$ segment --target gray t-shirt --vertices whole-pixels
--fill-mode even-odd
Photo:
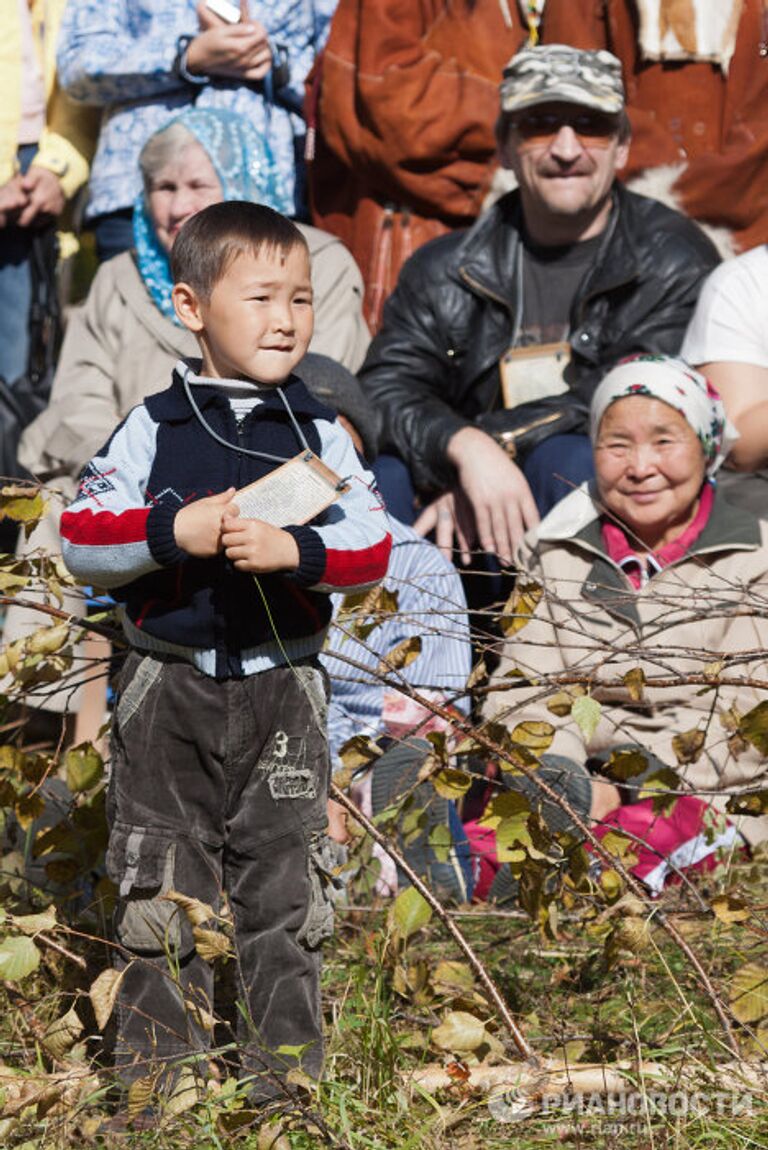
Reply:
[[[594,260],[603,237],[599,235],[590,239],[566,246],[550,247],[537,246],[526,236],[523,241],[522,283],[523,297],[522,322],[515,345],[522,347],[564,341],[569,336],[571,307],[580,284]]]

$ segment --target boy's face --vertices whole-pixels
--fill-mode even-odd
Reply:
[[[245,379],[276,387],[286,379],[305,354],[313,332],[313,310],[309,258],[305,246],[297,245],[285,253],[278,249],[263,248],[258,254],[242,253],[235,258],[206,301],[199,298],[187,284],[175,285],[174,297],[177,313],[184,324],[197,335],[203,356],[202,374],[212,378]]]

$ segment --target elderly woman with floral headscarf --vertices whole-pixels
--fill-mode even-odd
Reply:
[[[224,200],[246,200],[265,204],[285,213],[291,210],[292,199],[265,140],[245,118],[225,110],[189,108],[149,138],[140,156],[144,188],[134,207],[134,248],[99,267],[85,304],[70,319],[48,407],[24,433],[18,459],[34,474],[45,478],[68,476],[75,480],[81,468],[130,409],[151,392],[165,388],[172,366],[181,357],[198,354],[195,341],[176,319],[170,300],[172,285],[168,255],[181,224],[205,206]],[[362,279],[353,258],[338,239],[315,228],[299,224],[311,251],[316,325],[310,350],[333,358],[353,372],[360,366],[370,339],[362,315]]]
[[[768,681],[768,524],[725,502],[716,487],[716,474],[734,437],[719,397],[702,375],[677,358],[643,355],[622,362],[605,377],[594,394],[590,421],[596,478],[562,500],[527,538],[520,556],[517,619],[511,627],[486,705],[486,717],[511,728],[532,719],[552,724],[553,738],[544,756],[546,770],[562,769],[585,817],[600,818],[668,766],[678,771],[681,789],[699,796],[713,812],[723,811],[729,794],[766,785],[766,758],[738,729],[740,718],[766,699],[760,685]],[[768,819],[743,817],[740,830],[751,842],[768,836]],[[585,787],[583,764],[600,770]],[[645,757],[616,758],[630,749]],[[622,795],[604,776],[622,782]]]

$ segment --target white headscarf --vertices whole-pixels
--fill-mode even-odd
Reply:
[[[593,395],[590,416],[590,439],[595,443],[602,418],[609,406],[620,399],[636,395],[643,395],[663,401],[683,415],[695,432],[701,444],[706,460],[706,473],[711,478],[722,464],[739,434],[728,419],[719,394],[706,378],[680,358],[668,356],[643,354],[622,361],[605,376]]]

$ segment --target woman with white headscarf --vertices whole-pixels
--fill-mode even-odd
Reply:
[[[646,751],[647,773],[657,773],[663,763],[676,768],[686,788],[722,812],[727,793],[764,786],[768,770],[764,755],[735,731],[740,718],[767,697],[754,683],[768,680],[768,524],[725,502],[716,487],[716,473],[735,437],[719,398],[704,377],[679,359],[642,354],[620,364],[605,377],[593,397],[591,423],[596,479],[571,493],[528,535],[520,556],[518,590],[528,585],[528,601],[537,601],[531,619],[507,640],[486,707],[486,717],[511,726],[530,719],[552,723],[556,733],[547,754],[563,756],[561,764],[606,763],[617,749]],[[592,777],[591,817],[600,818],[618,801],[616,789]],[[600,707],[555,706],[556,715],[547,705],[558,689],[589,696]],[[751,842],[768,836],[768,819],[744,817],[740,829]],[[590,814],[589,796],[581,808]]]

